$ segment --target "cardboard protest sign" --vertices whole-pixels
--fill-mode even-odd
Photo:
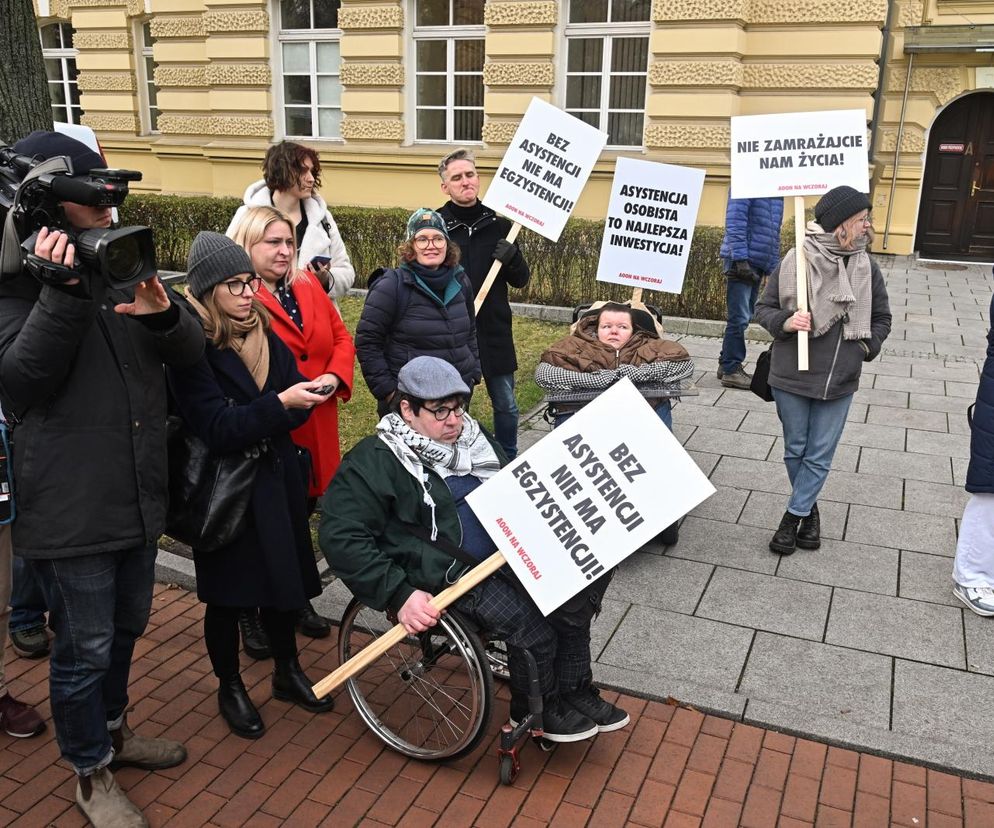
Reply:
[[[862,192],[869,192],[866,112],[861,109],[732,117],[731,122],[731,197],[738,198],[820,195],[837,186],[848,185]]]
[[[557,241],[574,206],[607,140],[607,134],[537,98],[533,98],[483,199],[484,203],[498,213],[553,241]]]
[[[467,497],[467,502],[542,612],[548,614],[715,492],[713,486],[627,378],[617,383]]]
[[[598,267],[597,280],[677,293],[681,293],[705,177],[705,170],[621,157],[617,160]]]

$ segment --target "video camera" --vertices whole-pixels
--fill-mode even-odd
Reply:
[[[67,156],[43,161],[18,154],[0,141],[0,225],[4,228],[0,261],[0,281],[10,279],[26,269],[42,282],[61,283],[79,275],[73,270],[43,262],[33,255],[38,230],[43,227],[56,228],[67,233],[75,246],[77,261],[92,272],[100,272],[111,288],[127,288],[153,276],[157,272],[152,231],[146,227],[136,226],[113,229],[96,229],[76,230],[70,226],[60,205],[64,201],[95,207],[119,207],[128,193],[128,182],[141,180],[143,173],[133,170],[94,168],[87,175],[73,176],[72,162]],[[20,248],[16,252],[11,249],[15,244]]]

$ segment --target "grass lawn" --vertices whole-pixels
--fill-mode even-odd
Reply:
[[[550,345],[568,332],[568,325],[548,322],[514,316],[513,331],[519,366],[516,376],[516,394],[520,411],[527,412],[542,399],[543,393],[534,381],[534,371],[542,352]],[[339,429],[342,453],[348,452],[360,439],[374,432],[377,421],[375,400],[366,387],[357,363],[352,399],[347,403],[339,406]],[[471,414],[492,431],[492,410],[488,396],[482,388],[474,393],[471,405]],[[362,297],[346,296],[340,303],[344,320],[350,332],[354,333],[364,301]]]

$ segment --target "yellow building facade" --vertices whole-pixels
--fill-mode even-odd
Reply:
[[[143,170],[141,189],[163,193],[241,195],[246,185],[260,177],[260,161],[270,143],[287,137],[316,147],[326,168],[322,193],[330,204],[413,207],[440,204],[436,162],[456,145],[473,147],[483,176],[494,169],[531,97],[540,97],[609,132],[610,140],[575,214],[600,219],[606,208],[614,159],[621,155],[702,167],[708,172],[699,223],[722,225],[729,180],[729,118],[736,115],[832,109],[865,109],[871,150],[871,183],[878,251],[983,257],[971,242],[989,224],[994,252],[994,207],[985,208],[988,185],[994,202],[994,160],[988,175],[984,148],[994,140],[994,3],[977,0],[869,0],[852,5],[825,0],[273,0],[35,0],[57,120],[80,120],[95,130],[111,164]]]

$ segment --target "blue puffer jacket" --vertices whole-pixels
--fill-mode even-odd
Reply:
[[[729,273],[734,261],[747,260],[760,275],[768,275],[778,265],[780,258],[780,235],[784,207],[782,198],[730,199],[726,207],[725,234],[718,254],[723,258],[724,272]]]
[[[396,379],[400,369],[412,358],[422,355],[435,356],[450,362],[471,389],[481,380],[481,372],[472,291],[468,278],[460,266],[457,271],[458,289],[449,294],[443,304],[428,292],[406,266],[384,271],[371,283],[356,331],[355,342],[360,367],[370,392],[380,401],[396,390]]]
[[[970,452],[970,460],[967,474],[966,491],[973,493],[994,493],[994,328],[988,332],[988,343],[987,354],[980,380],[972,421]],[[994,319],[994,298],[990,306],[991,319]]]

